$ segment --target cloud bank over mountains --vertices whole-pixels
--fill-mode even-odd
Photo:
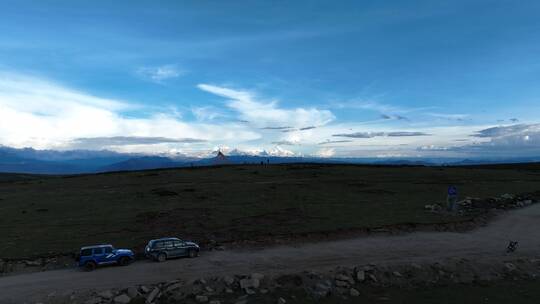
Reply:
[[[171,112],[168,107],[157,107],[132,101],[95,96],[40,77],[4,72],[0,74],[0,145],[21,148],[68,150],[73,149],[106,150],[154,154],[165,153],[207,157],[211,152],[221,148],[244,153],[281,156],[308,155],[331,157],[369,157],[379,155],[394,155],[420,157],[427,155],[456,156],[494,155],[498,156],[531,155],[540,152],[540,124],[485,125],[463,124],[466,114],[437,114],[428,109],[410,109],[377,103],[354,103],[350,106],[374,114],[375,120],[343,120],[333,112],[333,106],[287,107],[285,101],[262,97],[253,91],[203,83],[196,85],[192,89],[219,99],[217,104],[194,103],[185,105],[171,104],[171,108],[188,109],[181,113]],[[429,126],[415,118],[415,114],[459,123],[454,125]],[[165,80],[167,73],[158,71],[155,77]],[[345,103],[337,107],[347,107]]]

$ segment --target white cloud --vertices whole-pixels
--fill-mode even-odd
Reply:
[[[136,74],[143,78],[157,83],[161,83],[166,80],[179,77],[186,73],[182,70],[180,70],[176,65],[162,65],[164,66],[152,67],[142,67],[136,70]]]
[[[247,91],[237,90],[206,84],[199,84],[197,88],[228,99],[227,106],[240,114],[240,119],[246,120],[252,122],[260,127],[283,126],[290,126],[296,128],[302,128],[308,126],[322,126],[327,124],[334,120],[335,116],[328,110],[322,110],[315,108],[301,108],[287,109],[279,107],[277,101],[273,101],[267,102],[258,100],[254,94]]]
[[[147,117],[135,118],[122,115],[123,110],[142,109],[142,106],[121,101],[99,98],[67,88],[61,85],[37,78],[5,73],[0,75],[0,144],[5,146],[63,149],[71,148],[76,138],[97,138],[122,136],[127,137],[159,137],[176,139],[188,138],[218,142],[228,141],[232,143],[259,139],[260,135],[241,124],[229,123],[217,125],[193,122],[189,123],[169,114],[159,113]],[[152,145],[156,152],[165,152],[160,150],[190,144],[177,142],[163,145]],[[100,149],[105,146],[96,145],[88,148]],[[136,149],[136,145],[124,149]]]
[[[314,155],[314,156],[326,158],[334,156],[336,154],[334,148],[325,148],[318,150]]]

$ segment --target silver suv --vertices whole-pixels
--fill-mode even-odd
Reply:
[[[150,240],[147,245],[145,249],[145,254],[147,257],[159,262],[163,262],[169,258],[182,257],[186,256],[191,258],[195,257],[199,255],[200,247],[196,243],[189,241],[182,240],[178,238],[159,238],[161,239]]]

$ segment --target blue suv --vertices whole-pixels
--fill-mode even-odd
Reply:
[[[199,245],[193,242],[189,241],[182,240],[178,238],[162,238],[149,241],[149,242],[145,249],[145,254],[147,257],[159,262],[163,262],[169,258],[181,257],[186,256],[192,258],[198,256],[200,250]]]
[[[97,245],[95,246],[89,246],[81,248],[78,263],[79,267],[83,267],[85,270],[90,271],[94,270],[97,266],[104,265],[119,264],[117,265],[125,266],[132,262],[135,258],[134,254],[131,250],[125,249],[116,249],[111,245]]]

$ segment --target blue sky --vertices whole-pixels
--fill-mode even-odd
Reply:
[[[237,150],[255,154],[264,152],[277,155],[312,155],[341,157],[430,156],[531,156],[540,153],[540,80],[539,2],[533,1],[451,1],[440,3],[429,1],[185,1],[93,1],[1,1],[0,13],[0,145],[46,149],[108,149],[116,151],[196,155],[204,156],[219,148],[225,151]]]

